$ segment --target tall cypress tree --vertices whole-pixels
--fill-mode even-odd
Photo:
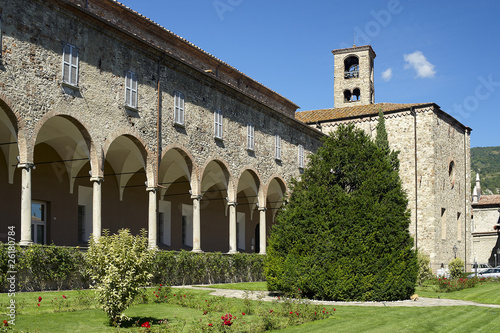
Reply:
[[[270,235],[265,264],[265,270],[269,289],[292,293],[300,289],[303,294],[311,298],[333,300],[392,300],[407,299],[414,291],[417,273],[417,262],[412,239],[409,233],[410,214],[407,208],[407,199],[401,185],[398,172],[387,157],[387,152],[380,149],[365,133],[351,126],[339,126],[337,131],[324,139],[323,146],[312,156],[300,180],[292,180],[292,192],[288,200],[278,214]]]

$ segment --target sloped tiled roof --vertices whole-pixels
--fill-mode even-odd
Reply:
[[[298,112],[295,115],[297,119],[305,123],[311,123],[351,118],[372,115],[377,115],[381,108],[384,113],[392,111],[406,110],[412,107],[431,105],[434,103],[409,103],[405,104],[397,103],[377,103],[375,104],[361,105],[337,108],[323,109]]]
[[[500,205],[500,195],[482,195],[480,198],[479,203],[471,204],[474,206]]]

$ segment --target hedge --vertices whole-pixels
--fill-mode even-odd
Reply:
[[[233,254],[224,254],[219,252],[209,253],[195,253],[187,251],[170,251],[158,250],[152,269],[153,277],[152,282],[173,285],[223,283],[261,281],[265,280],[263,269],[264,255],[239,253]],[[89,277],[85,275],[85,249],[74,247],[61,247],[53,245],[41,245],[36,244],[25,247],[15,245],[15,274],[17,291],[35,291],[89,288]],[[6,278],[12,275],[9,268],[9,248],[7,244],[0,243],[0,290],[7,293],[9,284]]]

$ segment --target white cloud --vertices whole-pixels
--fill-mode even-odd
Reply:
[[[434,68],[435,66],[429,62],[423,54],[423,53],[419,51],[412,52],[414,53],[404,55],[404,59],[406,63],[404,67],[406,69],[414,69],[418,77],[423,78],[430,78],[434,77],[436,72]]]
[[[388,69],[383,72],[382,71],[382,76],[383,80],[387,82],[388,81],[392,78],[392,68],[388,68]]]

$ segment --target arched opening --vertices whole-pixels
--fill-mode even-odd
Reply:
[[[15,226],[15,230],[20,230],[20,218],[21,178],[20,170],[16,166],[18,162],[16,157],[20,155],[17,140],[18,135],[16,118],[10,108],[0,100],[0,209],[3,221],[9,221],[9,225]],[[6,243],[8,239],[8,230],[6,225],[0,232],[0,241]],[[16,236],[16,241],[20,238]]]
[[[193,205],[190,192],[191,190],[191,176],[193,167],[193,163],[187,153],[181,149],[175,148],[168,150],[164,155],[160,165],[158,181],[159,191],[157,235],[158,239],[158,246],[174,250],[187,249],[191,249],[193,245]]]
[[[258,198],[260,183],[258,176],[251,170],[245,170],[241,175],[238,182],[237,193],[237,248],[239,252],[256,252],[258,241],[254,233],[255,227],[259,223]]]
[[[360,90],[359,88],[355,88],[353,91],[352,97],[352,101],[359,101],[360,99]]]
[[[90,149],[91,141],[87,130],[74,118],[67,116],[55,116],[45,121],[37,134],[33,160],[35,167],[32,173],[31,239],[34,243],[64,245],[76,245],[87,242],[92,230],[92,185],[90,181]]]
[[[208,163],[205,168],[202,177],[200,190],[202,197],[200,205],[201,215],[201,250],[207,252],[212,252],[216,251],[225,252],[229,252],[229,217],[228,196],[229,172],[225,164],[217,160],[213,160]]]
[[[344,102],[349,102],[351,101],[351,97],[352,97],[351,91],[346,89],[345,91],[344,89]]]
[[[105,153],[104,172],[104,181],[102,185],[102,229],[109,229],[112,234],[122,228],[128,228],[134,234],[139,233],[141,229],[148,229],[148,194],[146,190],[147,177],[146,170],[147,153],[141,142],[135,137],[131,135],[121,135],[114,139]]]
[[[286,192],[286,186],[282,179],[276,177],[272,179],[269,183],[267,190],[266,201],[266,208],[267,206],[266,215],[266,240],[269,235],[269,231],[274,223],[276,214],[281,207],[283,203],[283,198]]]
[[[358,78],[359,76],[359,59],[357,56],[351,55],[344,60],[344,77],[345,79]]]

